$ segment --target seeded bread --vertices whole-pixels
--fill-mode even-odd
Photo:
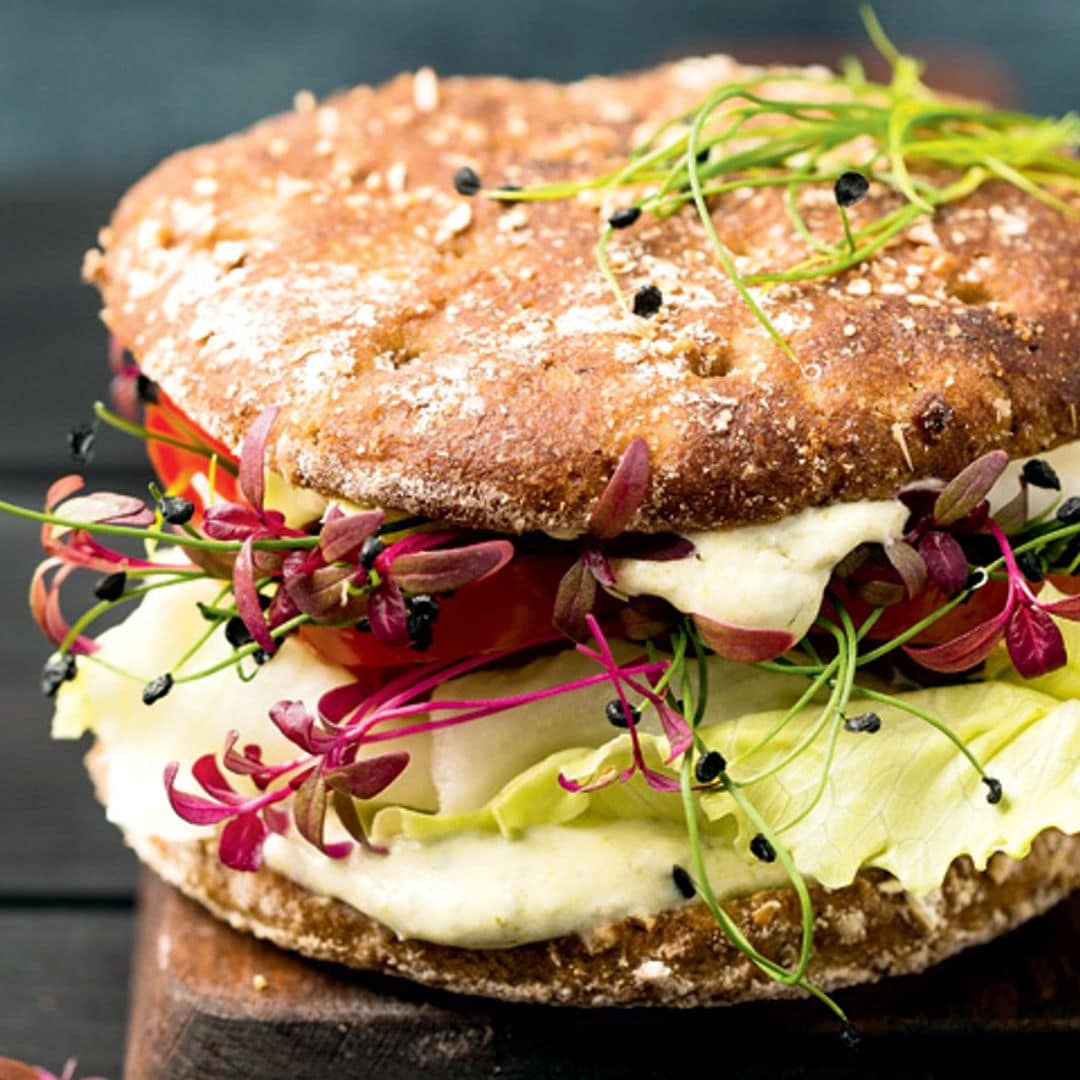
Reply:
[[[911,228],[869,264],[832,279],[768,290],[762,302],[805,366],[817,365],[819,378],[806,378],[771,342],[709,253],[702,228],[689,209],[659,224],[647,215],[611,243],[612,266],[628,293],[654,284],[664,301],[651,319],[621,313],[597,270],[593,251],[600,223],[626,196],[510,206],[456,194],[450,178],[468,164],[491,186],[596,176],[624,162],[628,149],[663,121],[697,105],[715,84],[755,73],[721,56],[671,64],[640,74],[574,83],[404,75],[379,88],[360,87],[321,104],[299,95],[294,110],[240,135],[173,156],[128,192],[84,268],[104,297],[104,321],[144,368],[199,423],[234,447],[258,410],[282,404],[269,464],[302,487],[473,526],[516,532],[536,528],[577,532],[628,441],[641,434],[652,448],[653,481],[632,527],[645,530],[718,527],[774,519],[810,505],[887,495],[917,475],[949,476],[989,448],[1025,455],[1077,437],[1080,400],[1080,224],[1009,186],[994,183]],[[787,219],[781,189],[736,192],[713,203],[715,225],[745,272],[789,267],[806,253]],[[828,186],[804,195],[802,213],[823,237],[841,235]],[[851,212],[855,227],[896,203],[874,188]],[[835,93],[811,81],[791,94]]]

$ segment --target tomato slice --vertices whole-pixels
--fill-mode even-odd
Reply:
[[[154,439],[148,439],[146,443],[148,455],[163,488],[167,493],[189,499],[195,505],[198,516],[205,509],[202,494],[192,481],[199,473],[206,477],[211,466],[207,456],[178,448]],[[157,404],[147,404],[145,412],[145,426],[152,432],[169,436],[190,444],[205,446],[210,453],[216,453],[221,461],[234,465],[235,459],[228,447],[208,434],[180,411],[159,388]],[[215,492],[225,500],[244,503],[235,477],[219,463],[214,480]]]
[[[439,615],[433,627],[433,645],[421,652],[383,644],[370,633],[348,628],[305,626],[299,629],[300,638],[323,658],[348,668],[365,668],[453,660],[478,654],[542,644],[561,637],[552,625],[552,615],[558,584],[573,559],[569,554],[526,553],[516,556],[507,566],[488,578],[462,588],[452,596],[439,598]]]

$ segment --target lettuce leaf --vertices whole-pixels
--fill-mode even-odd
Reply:
[[[876,866],[891,872],[914,894],[924,894],[939,886],[953,858],[967,853],[981,869],[997,850],[1021,858],[1039,832],[1053,825],[1067,832],[1080,832],[1080,702],[1061,700],[1025,686],[995,681],[911,692],[901,698],[950,725],[970,746],[989,774],[1001,780],[1006,795],[997,806],[986,802],[987,788],[949,739],[919,719],[893,706],[877,707],[883,726],[876,734],[841,732],[820,802],[801,822],[781,834],[802,873],[830,887],[848,885],[862,866]],[[608,768],[620,770],[630,763],[630,738],[623,733],[599,748],[569,749],[553,754],[508,782],[484,807],[458,814],[431,814],[393,807],[376,811],[372,826],[377,841],[400,835],[426,840],[466,830],[498,831],[509,838],[534,825],[618,819],[681,820],[679,796],[651,791],[639,777],[590,793],[569,793],[558,786],[559,773],[585,780]],[[794,748],[818,718],[818,708],[808,707],[762,750],[745,761],[739,760],[783,714],[763,711],[702,729],[704,741],[727,757],[732,777],[741,781],[768,770]],[[816,790],[826,758],[827,731],[789,766],[744,790],[773,827],[780,827],[803,809]],[[710,836],[728,836],[745,852],[754,832],[728,793],[719,791],[703,795],[704,827]],[[641,733],[642,743],[649,764],[660,769],[667,747],[662,737]]]

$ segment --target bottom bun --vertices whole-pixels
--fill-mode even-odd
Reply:
[[[802,994],[763,975],[729,942],[703,904],[693,903],[649,917],[630,917],[581,937],[570,936],[499,950],[466,949],[398,938],[391,930],[343,902],[313,893],[266,867],[254,873],[235,872],[219,864],[215,839],[179,843],[129,834],[127,839],[142,861],[166,880],[234,927],[310,957],[392,974],[453,991],[508,1000],[584,1006],[641,1005],[687,1006],[727,1004]],[[850,886],[836,890],[811,888],[815,912],[815,949],[809,975],[822,988],[831,989],[922,970],[967,947],[990,940],[1052,906],[1080,884],[1080,838],[1049,829],[1038,836],[1028,856],[1018,861],[996,854],[985,871],[977,872],[965,856],[954,861],[941,887],[922,899],[908,895],[890,875],[874,870],[861,873]],[[797,960],[801,928],[798,901],[792,889],[762,891],[724,904],[745,935],[763,953],[789,966]]]

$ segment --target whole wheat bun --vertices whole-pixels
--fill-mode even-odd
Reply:
[[[504,1000],[581,1006],[718,1005],[797,996],[803,992],[767,978],[730,943],[705,905],[695,902],[645,918],[627,918],[583,936],[567,936],[507,949],[476,950],[399,938],[391,929],[341,901],[314,893],[265,866],[254,873],[234,871],[219,862],[216,838],[179,843],[125,831],[125,839],[145,865],[231,926],[307,956],[352,967],[402,976],[431,986]],[[1050,908],[1080,885],[1080,838],[1048,829],[1035,838],[1028,856],[1018,861],[998,853],[980,873],[966,856],[953,861],[941,887],[922,899],[911,896],[887,872],[862,871],[850,886],[835,890],[811,886],[816,931],[809,977],[827,990],[918,972],[968,947],[989,941]],[[793,889],[763,890],[723,905],[758,951],[789,966],[797,960],[801,934],[800,907]],[[108,749],[99,742],[85,759],[99,798],[106,802],[104,756]]]
[[[283,405],[268,463],[301,487],[472,526],[516,532],[537,528],[578,532],[628,441],[644,435],[652,452],[653,481],[631,529],[707,528],[773,519],[811,505],[890,495],[913,477],[950,476],[991,447],[1023,456],[1079,436],[1080,224],[1009,185],[993,183],[916,225],[866,265],[834,278],[770,290],[763,302],[803,363],[820,365],[821,378],[807,379],[771,342],[714,260],[691,208],[662,223],[647,215],[611,243],[612,262],[625,291],[655,283],[665,302],[652,320],[622,314],[597,269],[593,251],[602,219],[629,196],[616,191],[604,207],[582,200],[512,206],[456,195],[450,179],[458,166],[471,165],[490,187],[596,176],[623,163],[630,147],[663,122],[697,105],[717,83],[757,73],[721,56],[674,63],[635,75],[574,83],[404,75],[378,88],[359,87],[319,105],[302,94],[295,110],[232,138],[174,155],[128,192],[84,269],[103,294],[105,323],[191,417],[232,446],[264,406]],[[788,267],[806,254],[784,210],[782,188],[719,197],[711,204],[716,226],[747,272]],[[807,222],[824,238],[841,235],[831,191],[825,185],[802,199]],[[897,203],[877,188],[851,212],[856,226]],[[837,93],[812,82],[787,87],[792,96]]]
[[[234,927],[314,958],[396,975],[457,992],[510,1000],[583,1006],[716,1005],[795,996],[803,993],[768,978],[731,945],[704,904],[695,903],[646,918],[628,918],[582,937],[568,936],[502,950],[475,950],[400,939],[390,929],[341,901],[316,895],[265,866],[254,874],[233,871],[220,864],[214,839],[181,843],[127,836],[138,857],[162,877]],[[882,872],[861,873],[852,885],[838,890],[812,889],[815,917],[815,950],[808,974],[820,987],[829,990],[922,970],[970,946],[990,940],[1051,907],[1080,885],[1080,837],[1045,831],[1022,861],[996,855],[985,872],[976,872],[966,858],[955,860],[941,888],[927,898],[914,899]],[[792,889],[762,891],[723,905],[758,950],[791,966],[797,959],[801,929],[798,901]]]

